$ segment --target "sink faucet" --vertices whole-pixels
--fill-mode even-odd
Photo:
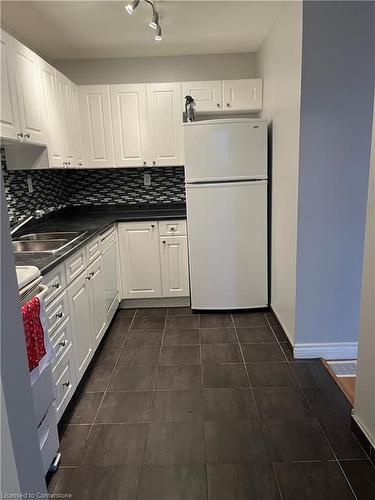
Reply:
[[[12,236],[23,226],[32,219],[35,217],[31,215],[22,221],[18,223],[12,228],[10,232],[11,236]]]

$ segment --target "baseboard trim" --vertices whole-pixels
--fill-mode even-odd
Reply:
[[[352,411],[351,423],[351,427],[352,431],[375,466],[375,441],[371,437],[369,433],[366,428],[356,414],[354,408]]]
[[[316,358],[333,359],[357,359],[358,342],[343,342],[341,343],[317,343],[295,344],[294,347],[294,357],[302,359]]]
[[[183,307],[190,306],[190,297],[173,297],[171,298],[161,298],[139,299],[125,299],[120,302],[120,309],[144,308],[165,307]]]
[[[289,341],[290,345],[292,346],[294,345],[294,341],[293,337],[287,329],[284,322],[281,318],[275,307],[271,304],[270,307],[273,312],[275,315],[282,328],[284,333]]]

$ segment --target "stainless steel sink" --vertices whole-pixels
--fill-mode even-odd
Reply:
[[[71,244],[83,236],[87,232],[53,232],[49,233],[32,233],[20,236],[18,240],[12,242],[14,253],[48,253],[53,254],[61,251],[65,247]]]
[[[20,236],[17,240],[48,240],[65,239],[70,241],[74,239],[85,233],[77,232],[45,232],[41,233],[31,233]]]

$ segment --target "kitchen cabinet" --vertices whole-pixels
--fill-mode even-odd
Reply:
[[[256,111],[262,109],[262,79],[242,79],[238,80],[227,80],[223,81],[223,109],[230,111]]]
[[[76,167],[75,146],[75,127],[73,120],[71,93],[71,81],[58,71],[56,71],[56,81],[58,100],[58,105],[60,121],[61,133],[63,152],[63,167]]]
[[[100,255],[87,269],[87,275],[89,282],[90,306],[92,326],[92,337],[94,345],[94,350],[96,349],[100,342],[105,330],[105,306],[102,257]]]
[[[193,97],[195,102],[195,108],[196,112],[216,112],[223,109],[222,85],[222,81],[197,81],[193,82],[182,82],[182,109],[185,113],[185,98],[188,94]]]
[[[74,353],[76,362],[77,378],[77,385],[88,366],[93,354],[92,326],[90,304],[90,281],[86,272],[83,272],[68,288],[69,306],[73,332],[72,333],[74,344]]]
[[[109,86],[105,85],[90,85],[88,86],[79,86],[79,97],[81,122],[83,141],[83,162],[85,167],[92,168],[115,167],[113,141],[113,136],[110,105]]]
[[[120,263],[122,278],[122,298],[144,298],[161,297],[160,257],[159,256],[159,235],[157,222],[131,222],[119,224],[119,235]]]
[[[83,153],[82,130],[81,119],[80,115],[79,104],[79,97],[78,86],[71,82],[70,81],[71,103],[71,110],[72,122],[70,125],[72,128],[74,136],[75,160],[75,166],[79,168],[83,167]]]
[[[180,83],[161,83],[159,84],[147,84],[147,101],[150,141],[150,153],[152,165],[163,166],[170,166],[181,165],[184,163],[183,156],[183,126],[181,110],[181,87]]]
[[[40,79],[40,74],[39,57],[33,52],[15,39],[12,39],[12,55],[15,66],[16,82],[22,138],[28,142],[44,145],[47,143],[44,116],[45,110],[43,104],[42,91]]]
[[[115,163],[117,167],[132,167],[143,166],[150,163],[150,157],[148,135],[147,104],[146,97],[146,85],[142,84],[130,84],[128,85],[110,85],[110,95],[113,126],[113,132],[115,159]]]
[[[53,168],[59,168],[63,167],[64,158],[61,131],[61,126],[59,100],[57,93],[56,70],[50,65],[41,59],[40,64],[40,74],[42,93],[44,104],[47,139],[47,146],[49,162],[49,166]]]
[[[169,236],[160,236],[160,243],[161,268],[162,284],[162,293],[163,297],[185,297],[189,295],[189,282],[188,261],[187,238],[186,236],[177,236],[173,237]]]
[[[11,37],[1,29],[0,33],[1,39],[1,95],[0,118],[0,122],[1,138],[18,139],[21,132],[21,127],[17,95],[14,59],[13,60]]]
[[[120,283],[119,260],[119,254],[117,230],[116,226],[113,226],[100,235],[101,242],[103,269],[104,290],[106,325],[109,325],[112,318],[117,308],[119,300]]]

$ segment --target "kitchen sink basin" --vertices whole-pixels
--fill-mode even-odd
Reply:
[[[20,240],[29,240],[33,241],[38,240],[56,240],[65,239],[70,241],[84,233],[78,232],[44,232],[42,233],[32,233],[23,235],[17,238]]]
[[[59,252],[65,247],[71,244],[87,232],[51,232],[49,233],[33,233],[24,235],[19,237],[18,240],[12,242],[14,253],[49,253],[53,254]]]

